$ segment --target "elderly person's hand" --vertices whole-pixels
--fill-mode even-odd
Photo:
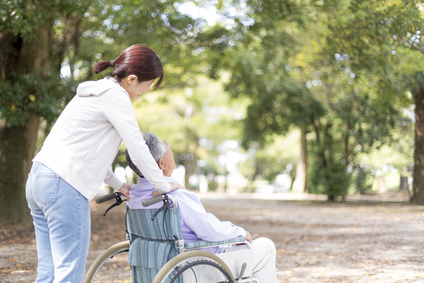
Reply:
[[[246,229],[246,237],[245,237],[248,242],[251,243],[252,243],[252,239],[253,240],[251,235]]]

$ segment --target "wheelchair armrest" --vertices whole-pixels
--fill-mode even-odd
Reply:
[[[218,246],[230,244],[243,244],[247,241],[246,240],[244,236],[240,236],[235,238],[223,241],[212,241],[214,242],[208,241],[202,241],[204,240],[185,243],[184,245],[185,249],[192,249],[205,248]]]

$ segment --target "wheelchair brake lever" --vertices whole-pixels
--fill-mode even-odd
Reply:
[[[158,214],[165,209],[169,208],[170,204],[169,200],[167,195],[164,195],[164,200],[163,198],[164,205],[155,212],[151,219],[153,221]]]
[[[123,200],[121,198],[119,194],[117,194],[115,203],[113,204],[104,212],[103,216],[106,216],[107,212],[111,210],[113,208],[120,205],[121,203],[122,205]]]

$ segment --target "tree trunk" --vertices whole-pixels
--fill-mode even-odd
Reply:
[[[30,118],[22,125],[18,125],[6,126],[6,121],[0,121],[0,224],[13,223],[26,223],[30,218],[25,197],[25,185],[35,151],[38,129],[40,119],[36,114],[31,113]],[[52,52],[53,18],[46,18],[34,29],[35,37],[31,40],[27,40],[17,35],[0,33],[0,71],[1,79],[14,81],[12,76],[13,72],[18,72],[23,75],[26,74],[38,74],[41,68],[49,68],[52,64],[53,57]],[[33,90],[28,90],[29,95]]]
[[[343,143],[344,147],[343,151],[344,165],[344,170],[343,170],[347,175],[347,170],[349,163],[350,148],[349,139],[349,135],[350,127],[349,123],[346,123],[346,130],[345,135],[343,138]],[[347,192],[348,188],[348,184],[346,184],[346,185],[342,187],[341,192],[342,200],[343,202],[346,201]]]
[[[31,117],[24,126],[20,126],[4,127],[0,128],[0,213],[0,220],[2,224],[11,223],[28,223],[30,220],[30,216],[25,198],[25,184],[27,179],[27,175],[30,169],[35,149],[39,122],[40,118],[32,114]]]
[[[303,127],[301,130],[301,149],[296,171],[296,180],[293,187],[293,192],[302,193],[307,192],[307,187],[306,183],[307,177],[307,146],[306,131]]]
[[[410,201],[419,204],[424,205],[424,101],[423,103],[424,95],[424,91],[423,87],[413,91],[414,100],[415,104],[415,142],[414,159],[413,182],[413,192]]]

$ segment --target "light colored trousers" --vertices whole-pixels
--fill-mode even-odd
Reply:
[[[270,239],[266,238],[259,238],[252,241],[251,247],[252,251],[253,265],[252,277],[258,279],[262,283],[277,283],[276,270],[276,248],[274,244]]]
[[[273,242],[267,238],[261,237],[252,241],[250,250],[252,254],[252,277],[257,279],[261,283],[277,283],[276,270],[276,248]],[[226,249],[225,253],[242,249],[246,248],[243,246],[236,246]]]
[[[36,282],[65,282],[78,283],[83,280],[90,239],[90,205],[89,201],[70,185],[48,168],[40,163],[34,162],[29,175],[26,187],[26,196],[33,220],[35,230],[38,260],[37,275]]]

